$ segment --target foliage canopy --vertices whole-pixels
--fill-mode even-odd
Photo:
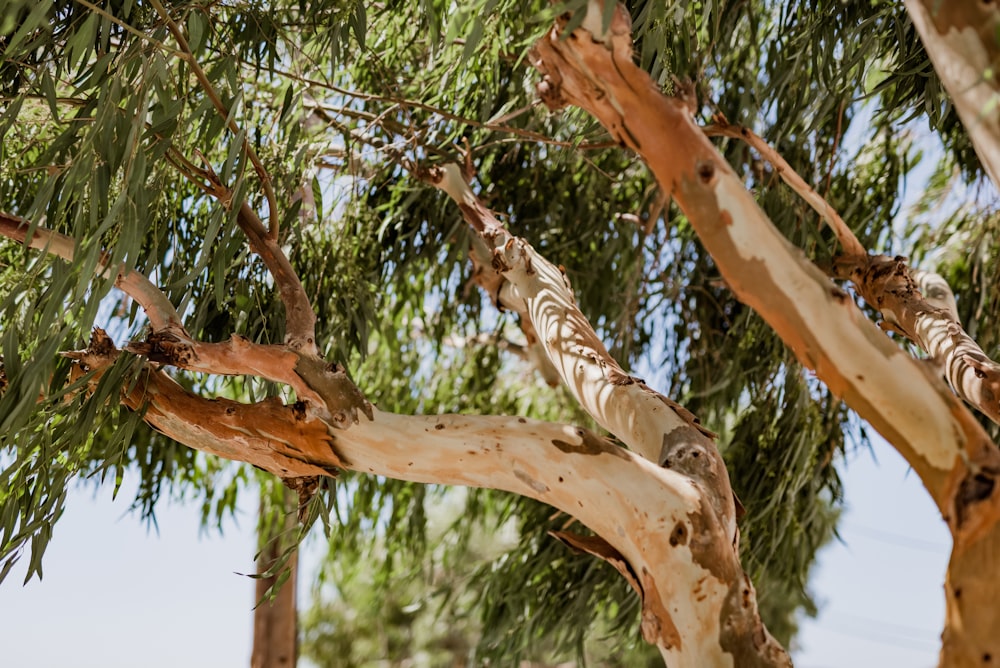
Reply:
[[[7,1],[0,17],[0,209],[75,238],[73,263],[9,243],[0,243],[0,388],[0,558],[4,573],[24,555],[34,576],[70,485],[79,478],[118,485],[126,475],[141,480],[136,506],[149,516],[164,493],[201,500],[205,522],[220,523],[247,485],[277,486],[270,478],[200,455],[160,435],[111,398],[134,379],[144,359],[125,355],[88,396],[58,352],[82,347],[94,326],[106,327],[119,344],[144,338],[142,312],[96,270],[102,254],[150,277],[168,295],[194,338],[220,342],[237,333],[261,344],[283,340],[284,313],[269,274],[248,248],[235,214],[197,184],[208,169],[264,217],[280,219],[281,242],[313,301],[321,355],[342,363],[378,407],[401,413],[497,413],[592,425],[567,392],[547,386],[522,355],[525,335],[470,282],[469,236],[458,209],[406,168],[468,157],[476,169],[476,191],[517,233],[566,271],[582,310],[616,358],[717,430],[736,490],[745,505],[743,562],[758,588],[765,622],[781,641],[794,634],[796,611],[814,609],[805,584],[817,549],[833,535],[841,491],[834,464],[850,441],[863,446],[868,436],[849,411],[802,368],[762,319],[732,296],[682,214],[670,206],[646,169],[582,112],[553,115],[537,104],[527,50],[558,14],[587,4],[500,0],[365,3],[336,0]],[[960,299],[962,320],[987,352],[997,353],[1000,294],[995,283],[1000,227],[985,198],[957,198],[948,193],[978,186],[979,165],[905,12],[897,2],[675,1],[630,3],[638,60],[667,91],[689,78],[695,84],[703,123],[719,112],[765,137],[843,216],[867,247],[906,254],[946,275]],[[508,657],[583,648],[589,629],[634,628],[638,621],[636,600],[612,570],[569,552],[545,534],[567,522],[539,503],[493,491],[470,491],[447,539],[428,540],[428,511],[447,493],[435,488],[346,473],[313,501],[337,560],[378,557],[375,594],[390,598],[400,580],[415,577],[434,583],[450,614],[480,618],[479,656]],[[837,242],[755,152],[730,139],[719,147],[787,238],[820,264],[832,261]],[[287,392],[273,383],[177,372],[176,379],[203,394],[248,400]],[[917,166],[930,176],[927,193],[912,211],[903,211],[900,188]],[[509,526],[519,539],[483,554],[474,537],[493,526]],[[483,560],[451,585],[434,576],[476,556]],[[263,164],[274,192],[272,209],[254,160]],[[186,45],[174,38],[166,16],[184,32]]]

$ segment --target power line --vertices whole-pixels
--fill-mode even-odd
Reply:
[[[843,527],[852,533],[888,544],[929,553],[941,555],[946,555],[949,551],[947,546],[939,542],[932,541],[865,526],[845,521]]]
[[[813,628],[829,631],[879,644],[923,653],[936,651],[939,646],[937,639],[938,633],[906,625],[898,624],[847,613],[834,611],[829,615],[823,614]]]

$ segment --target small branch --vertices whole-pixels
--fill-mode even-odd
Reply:
[[[834,232],[845,253],[845,262],[864,262],[868,252],[833,207],[798,175],[781,155],[759,136],[747,128],[730,124],[722,114],[715,115],[713,124],[704,128],[705,134],[709,136],[723,136],[743,140],[760,154],[762,158],[771,164],[785,183],[813,208]]]
[[[503,123],[529,109],[523,109],[495,120],[490,120],[485,122],[457,115],[444,109],[418,101],[390,96],[385,96],[347,89],[332,84],[278,69],[263,69],[317,88],[328,90],[340,96],[346,96],[361,100],[380,102],[399,106],[408,109],[417,109],[438,115],[445,120],[500,133],[509,134],[543,144],[586,151],[610,148],[618,144],[609,141],[595,142],[576,142],[556,140],[537,132],[507,125]],[[316,102],[311,106],[326,112],[364,118],[370,121],[375,120],[375,115],[344,107],[334,107]]]
[[[257,215],[247,202],[243,201],[237,214],[237,223],[247,237],[251,248],[261,259],[274,279],[282,302],[285,307],[286,345],[295,350],[307,355],[319,354],[315,342],[315,312],[298,276],[284,252]],[[203,155],[204,167],[197,166],[177,151],[167,150],[167,159],[183,176],[207,194],[215,198],[227,209],[233,205],[233,192],[215,172]]]
[[[86,0],[73,0],[77,3],[89,9],[103,18],[143,41],[153,45],[164,52],[183,57],[182,53],[151,37],[143,33],[119,18],[110,13],[106,10]]]
[[[315,339],[315,329],[316,317],[309,298],[296,272],[276,240],[268,235],[255,211],[244,201],[237,216],[237,222],[248,238],[252,249],[262,260],[274,279],[285,308],[286,324],[285,344],[305,355],[318,355]]]
[[[185,334],[171,330],[152,332],[143,342],[133,342],[125,346],[124,351],[144,356],[152,362],[188,371],[217,375],[244,375],[256,377],[287,385],[295,391],[298,400],[305,400],[322,407],[323,401],[295,371],[300,356],[284,345],[267,345],[255,343],[243,336],[233,334],[228,341],[211,343],[192,340]]]
[[[182,330],[181,318],[164,293],[142,274],[131,270],[127,270],[122,266],[116,271],[115,286],[133,299],[142,307],[154,331],[167,330]],[[38,226],[32,228],[31,223],[17,216],[0,212],[0,235],[22,243],[31,248],[44,251],[72,263],[75,255],[75,241],[66,235]],[[109,258],[107,252],[102,252],[99,262],[100,276],[105,278],[111,276],[113,270],[108,266]]]
[[[149,0],[180,46],[180,57],[188,63],[202,88],[222,118],[226,120],[228,129],[236,136],[239,132],[239,127],[234,118],[230,118],[230,111],[223,102],[194,56],[183,32],[158,0]],[[260,180],[269,209],[269,225],[266,235],[267,239],[273,241],[278,237],[280,221],[271,177],[260,160],[248,139],[244,137],[243,148],[251,162]]]

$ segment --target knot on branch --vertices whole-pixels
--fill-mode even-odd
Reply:
[[[300,357],[295,366],[295,371],[309,387],[321,397],[329,413],[329,425],[338,429],[346,429],[359,422],[359,412],[365,415],[369,421],[374,421],[374,413],[372,404],[368,402],[361,390],[350,380],[344,366],[338,363],[327,363],[321,359],[310,357]]]
[[[61,356],[72,360],[79,371],[86,373],[91,370],[104,368],[109,366],[117,359],[119,352],[109,335],[102,329],[95,326],[88,347],[82,350],[60,352]]]
[[[183,368],[192,364],[198,357],[188,341],[167,330],[150,332],[145,341],[134,341],[125,346],[126,351],[135,354],[144,356],[150,361],[155,363]]]
[[[902,256],[889,257],[885,255],[869,256],[866,263],[857,265],[853,270],[851,278],[864,298],[874,306],[879,307],[884,303],[885,299],[881,295],[889,294],[902,298],[907,298],[919,293],[917,285],[906,263],[907,258]]]
[[[291,490],[297,493],[298,497],[297,514],[297,518],[300,524],[306,524],[308,520],[309,509],[308,508],[309,504],[318,492],[320,485],[320,476],[298,476],[282,478],[282,483]]]

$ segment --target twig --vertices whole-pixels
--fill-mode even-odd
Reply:
[[[482,122],[455,114],[429,104],[408,99],[362,92],[340,87],[330,83],[313,79],[275,68],[260,68],[266,71],[312,86],[330,91],[340,95],[366,101],[382,102],[410,109],[418,109],[435,114],[446,120],[496,132],[512,134],[544,144],[582,150],[597,150],[619,146],[616,142],[610,141],[580,143],[567,141],[555,140],[545,135],[529,130],[508,126],[496,121]],[[347,115],[355,115],[363,112],[321,104],[317,102],[314,107]],[[519,116],[526,108],[514,113]],[[506,116],[499,120],[507,120]]]
[[[89,9],[128,32],[144,41],[153,45],[167,53],[180,57],[184,57],[184,54],[145,34],[111,14],[104,9],[86,0],[74,0],[79,4]]]
[[[234,118],[230,118],[230,113],[194,56],[182,31],[169,15],[159,0],[150,0],[151,4],[165,23],[177,41],[181,49],[180,57],[188,63],[202,88],[218,112],[227,122],[228,129],[235,134],[239,134],[239,128]],[[267,239],[277,240],[280,222],[271,178],[247,138],[243,138],[243,147],[261,182],[269,210],[269,224],[267,230]]]

